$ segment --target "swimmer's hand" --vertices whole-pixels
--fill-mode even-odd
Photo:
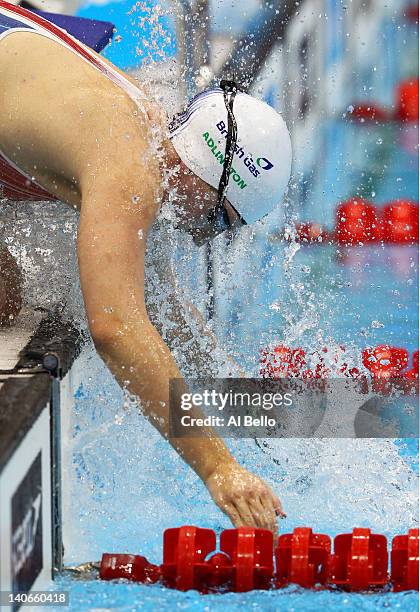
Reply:
[[[277,517],[286,518],[280,500],[263,480],[246,470],[234,461],[229,461],[218,466],[205,481],[207,487],[213,499],[217,505],[230,519],[235,527],[245,526],[263,528],[271,530],[276,538],[278,532]]]

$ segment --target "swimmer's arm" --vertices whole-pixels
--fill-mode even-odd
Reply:
[[[96,180],[83,197],[78,239],[78,254],[81,283],[89,325],[96,348],[121,386],[140,398],[146,416],[204,481],[216,470],[218,464],[235,462],[221,438],[184,438],[171,439],[169,435],[169,382],[171,378],[182,378],[172,355],[148,317],[144,301],[144,268],[145,240],[140,236],[145,236],[154,216],[148,211],[154,208],[144,203],[155,198],[152,188],[146,195],[147,177],[143,178],[141,202],[133,205],[132,197],[139,189],[138,185],[117,190],[108,185],[100,186]]]
[[[271,529],[276,534],[276,514],[282,514],[281,504],[266,483],[237,464],[222,439],[212,433],[212,437],[171,438],[169,434],[169,380],[182,377],[169,350],[148,318],[144,298],[144,268],[145,246],[141,236],[145,235],[154,218],[150,211],[156,195],[150,185],[149,178],[154,185],[151,169],[140,176],[143,180],[133,186],[115,178],[114,183],[125,187],[116,189],[114,185],[101,185],[94,171],[92,180],[82,187],[82,207],[77,246],[82,289],[89,325],[97,350],[121,386],[140,398],[146,416],[204,482],[217,505],[227,514],[235,526],[245,525]],[[140,189],[141,203],[133,207],[132,195]]]

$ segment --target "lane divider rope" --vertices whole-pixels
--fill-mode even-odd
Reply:
[[[349,246],[377,243],[392,244],[417,244],[419,240],[419,210],[418,203],[408,200],[398,200],[390,202],[380,209],[364,199],[358,197],[354,197],[340,204],[336,212],[335,226],[332,231],[315,222],[298,223],[291,232],[285,232],[285,239],[302,243],[316,243],[320,244],[333,243]]]
[[[273,534],[269,530],[245,527],[223,531],[220,536],[220,550],[216,552],[216,535],[213,530],[192,526],[184,526],[165,530],[163,538],[163,562],[160,566],[150,563],[144,556],[136,555],[107,553],[103,554],[100,567],[100,578],[104,580],[125,579],[136,582],[153,584],[159,582],[167,587],[183,591],[195,589],[203,593],[218,591],[246,592],[255,589],[280,588],[292,583],[308,588],[338,588],[350,591],[365,592],[378,589],[398,591],[419,590],[419,529],[410,529],[407,534],[394,536],[390,556],[386,536],[373,533],[370,528],[354,528],[351,533],[336,535],[332,544],[330,535],[314,533],[310,527],[296,527],[292,533],[279,535],[273,555]]]

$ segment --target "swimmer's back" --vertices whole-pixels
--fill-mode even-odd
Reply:
[[[11,33],[0,41],[0,116],[0,149],[16,166],[24,171],[52,194],[76,206],[80,205],[80,193],[87,173],[96,171],[99,166],[109,165],[108,172],[124,175],[124,166],[129,167],[132,157],[148,147],[149,127],[146,114],[126,91],[101,71],[58,42],[32,32],[18,31]]]

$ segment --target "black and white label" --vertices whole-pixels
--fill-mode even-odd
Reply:
[[[29,591],[43,568],[42,516],[42,455],[40,451],[13,495],[11,502],[12,529],[11,536],[11,580],[13,592],[25,592]],[[15,611],[18,606],[14,606]]]

